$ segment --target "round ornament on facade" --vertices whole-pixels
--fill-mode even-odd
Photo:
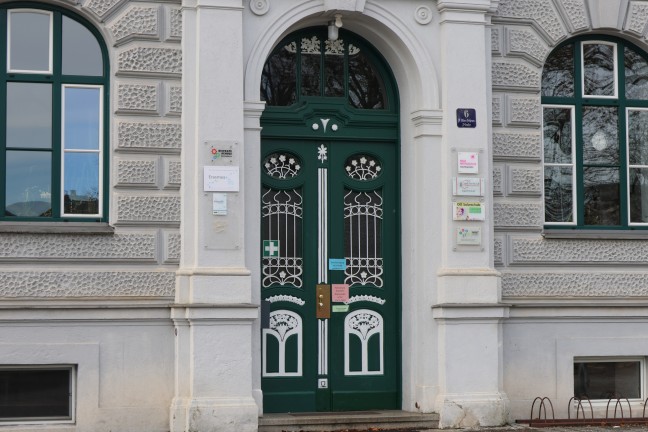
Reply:
[[[263,15],[267,13],[270,7],[269,0],[251,0],[250,3],[250,8],[253,13],[257,15]]]
[[[431,22],[433,17],[431,9],[427,6],[420,6],[416,9],[415,14],[415,19],[418,23],[422,25],[426,25],[430,23]]]

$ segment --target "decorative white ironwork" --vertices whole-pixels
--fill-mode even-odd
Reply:
[[[371,180],[376,178],[381,172],[382,168],[380,162],[371,156],[363,155],[354,155],[346,160],[345,166],[345,170],[348,176],[356,180]]]
[[[327,161],[327,149],[326,145],[322,144],[318,147],[318,157],[317,157],[323,164],[326,159]]]
[[[318,283],[324,284],[328,283],[328,269],[327,265],[328,251],[328,168],[318,168]],[[328,319],[318,319],[318,375],[328,375]],[[323,145],[319,147],[324,147],[324,158],[326,158],[326,149]]]
[[[302,376],[302,320],[300,316],[294,312],[287,310],[278,310],[270,313],[269,328],[263,330],[263,348],[262,353],[263,359],[263,376],[267,377],[278,376]],[[286,341],[292,337],[297,337],[297,352],[293,354],[297,355],[297,370],[293,371],[286,371]],[[269,336],[274,337],[278,343],[278,348],[277,371],[268,371],[267,350]]]
[[[386,300],[379,297],[368,295],[357,295],[349,298],[349,300],[344,303],[349,304],[362,301],[366,301],[376,303],[381,305],[385,305]]]
[[[344,359],[345,375],[383,375],[384,353],[383,318],[379,313],[368,309],[360,309],[349,314],[345,317],[344,328]],[[350,345],[352,336],[356,336],[361,345],[361,362],[359,370],[351,370],[351,361],[350,357],[351,353]],[[375,335],[379,338],[379,353],[369,353],[368,341]],[[378,363],[379,368],[375,370],[369,370],[369,355],[379,355]]]
[[[344,46],[344,42],[341,38],[334,41],[328,40],[325,41],[325,54],[330,55],[344,55],[345,50]]]
[[[298,175],[301,169],[301,161],[297,156],[287,152],[283,153],[274,153],[266,157],[264,163],[265,172],[272,177],[279,179],[285,179],[294,177]]]
[[[266,288],[276,284],[283,285],[290,285],[298,288],[302,288],[302,280],[303,262],[301,252],[302,233],[301,233],[303,209],[302,207],[303,199],[298,189],[286,190],[278,190],[267,188],[262,197],[262,206],[263,240],[278,240],[279,251],[271,257],[267,256],[262,258],[262,271],[263,275],[262,286]]]
[[[378,287],[383,287],[383,261],[381,248],[382,240],[382,231],[381,227],[383,211],[383,201],[379,191],[359,192],[349,190],[344,198],[345,238],[345,250],[346,258],[345,283],[351,285],[372,285]]]
[[[268,303],[283,302],[288,302],[296,304],[300,306],[302,306],[305,304],[305,300],[303,300],[297,297],[289,295],[276,295],[268,297],[264,300],[270,302]]]
[[[320,54],[321,50],[321,46],[320,41],[317,36],[313,36],[310,38],[302,38],[301,43],[301,52],[305,54]]]
[[[360,48],[357,47],[352,44],[349,44],[348,46],[349,56],[356,55],[361,51]]]
[[[292,42],[284,46],[284,49],[289,52],[294,54],[295,53],[297,52],[296,42]]]
[[[329,118],[321,118],[320,121],[323,127],[323,132],[326,133],[327,131],[328,125],[331,119]],[[315,122],[316,123],[312,123],[311,128],[315,131],[319,130],[320,126],[319,124]],[[333,123],[331,126],[331,130],[335,132],[340,128],[337,124]]]

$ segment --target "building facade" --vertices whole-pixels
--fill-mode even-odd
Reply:
[[[646,398],[648,258],[643,174],[648,167],[648,3],[642,0],[114,0],[0,2],[0,143],[5,175],[0,181],[0,331],[0,421],[6,430],[118,431],[255,431],[264,412],[386,410],[439,413],[441,427],[492,426],[527,417],[535,396],[550,397],[559,418],[573,396],[588,396],[599,411],[610,397],[623,397],[638,408]]]

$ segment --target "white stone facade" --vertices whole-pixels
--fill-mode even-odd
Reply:
[[[643,240],[627,238],[544,238],[543,233],[543,183],[540,88],[543,63],[554,47],[572,36],[593,33],[620,36],[648,50],[648,5],[636,0],[163,0],[142,2],[127,0],[49,0],[50,4],[73,10],[94,24],[110,49],[110,232],[39,224],[0,225],[0,360],[7,365],[77,364],[76,422],[55,426],[60,431],[255,431],[263,411],[261,381],[260,264],[260,119],[265,106],[258,95],[263,65],[277,42],[296,29],[325,24],[336,13],[342,14],[345,29],[364,37],[384,56],[394,75],[400,96],[402,349],[402,410],[440,413],[441,427],[492,426],[527,417],[535,396],[549,396],[561,416],[573,391],[573,357],[648,357],[648,272],[648,247]],[[468,224],[452,220],[452,177],[457,175],[456,157],[461,150],[480,154],[479,174],[489,188],[482,201],[486,211],[480,248],[456,245],[455,230]],[[205,145],[216,142],[233,146],[240,171],[240,192],[230,195],[227,224],[214,223],[211,198],[202,192]],[[475,108],[479,127],[467,130],[456,128],[455,112],[458,107]],[[5,430],[42,430],[42,426],[6,425]]]

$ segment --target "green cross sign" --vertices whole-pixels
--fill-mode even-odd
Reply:
[[[264,240],[263,243],[263,256],[266,257],[274,257],[278,256],[279,252],[279,246],[280,242],[277,240]]]

